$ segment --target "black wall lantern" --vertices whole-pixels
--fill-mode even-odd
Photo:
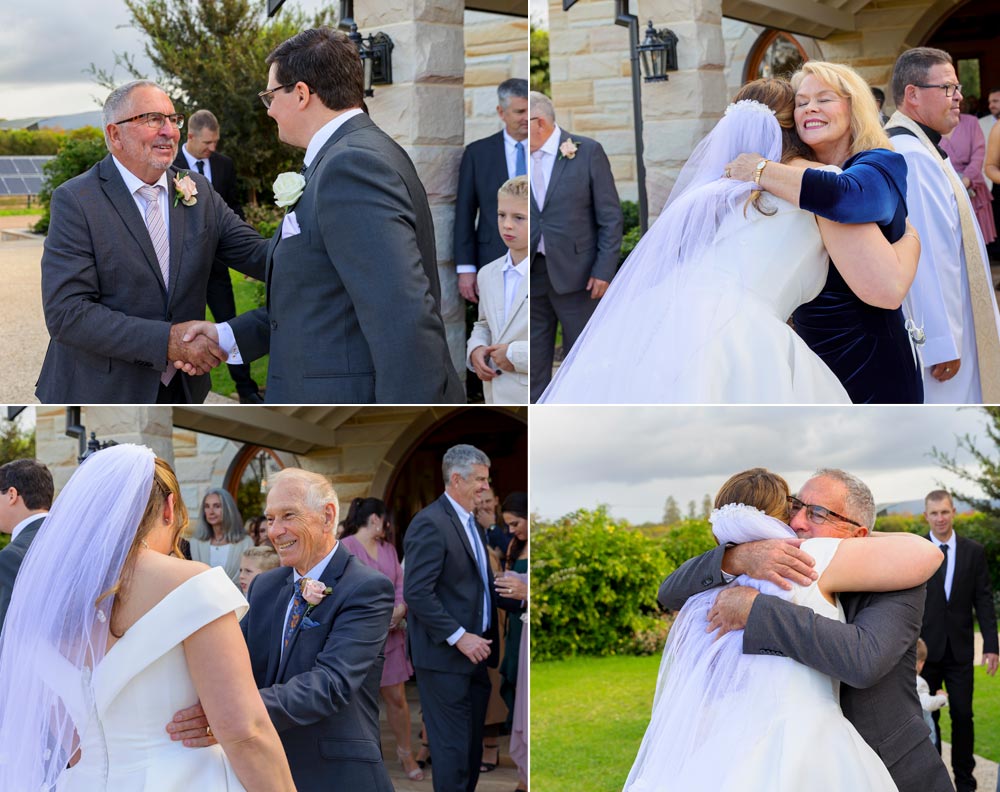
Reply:
[[[644,41],[636,47],[640,57],[645,82],[654,82],[665,81],[669,79],[667,71],[678,71],[677,56],[677,47],[678,37],[669,29],[655,30],[650,19],[646,28]]]
[[[340,18],[338,24],[339,29],[345,31],[358,50],[364,70],[364,95],[370,97],[374,95],[373,85],[392,84],[391,54],[394,44],[387,34],[380,32],[363,37],[359,31],[353,16],[353,0],[341,0]]]

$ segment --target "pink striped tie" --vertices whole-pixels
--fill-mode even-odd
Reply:
[[[167,232],[159,202],[160,185],[146,185],[137,190],[138,194],[146,201],[145,221],[158,262],[165,288],[169,289],[169,244]],[[161,375],[161,382],[165,385],[169,384],[176,372],[171,364]]]

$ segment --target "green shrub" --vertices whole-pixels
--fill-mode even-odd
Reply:
[[[667,527],[662,539],[663,549],[671,566],[675,569],[687,560],[712,549],[718,545],[713,535],[709,521],[705,519],[684,519]]]
[[[660,583],[673,568],[666,559],[661,544],[610,518],[604,506],[594,511],[580,510],[552,524],[536,523],[532,532],[532,657],[536,660],[555,659],[579,654],[608,655],[648,650],[665,634],[655,597]]]
[[[39,233],[47,233],[50,221],[50,203],[52,194],[57,187],[75,176],[82,174],[106,156],[108,152],[102,137],[87,136],[68,140],[53,160],[46,163],[43,168],[45,175],[42,189],[39,195],[39,202],[44,208],[43,215],[33,229]]]

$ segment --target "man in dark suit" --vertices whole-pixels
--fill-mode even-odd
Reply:
[[[226,356],[216,345],[203,337],[184,342],[185,322],[204,319],[208,285],[215,260],[262,280],[268,243],[231,211],[200,174],[191,174],[183,181],[172,167],[183,122],[166,93],[151,81],[135,81],[112,91],[104,106],[105,137],[110,154],[90,170],[58,187],[52,195],[50,228],[41,262],[42,299],[50,340],[35,392],[42,403],[202,403],[211,385],[206,372]],[[186,374],[175,370],[174,361],[187,361]]]
[[[433,787],[436,792],[474,792],[478,780],[482,753],[482,733],[491,688],[486,665],[495,666],[499,655],[496,621],[496,601],[485,538],[473,515],[477,495],[489,489],[489,457],[470,444],[450,447],[443,457],[444,494],[413,517],[404,536],[404,597],[408,606],[408,645],[416,676],[433,764]]]
[[[531,203],[530,230],[531,281],[530,286],[531,330],[530,369],[531,402],[536,402],[551,380],[557,324],[562,324],[563,352],[568,353],[595,310],[617,269],[623,229],[623,215],[608,159],[599,143],[586,137],[574,136],[556,125],[553,104],[543,93],[530,92]]]
[[[23,459],[12,461],[0,467],[0,533],[11,534],[11,541],[0,553],[0,632],[2,629],[16,577],[29,547],[42,524],[53,500],[54,488],[52,475],[45,465],[35,459]]]
[[[945,490],[934,490],[925,497],[925,516],[932,529],[928,538],[946,554],[941,566],[928,583],[921,635],[928,647],[928,658],[922,675],[932,690],[946,689],[949,699],[949,710],[952,726],[952,766],[958,792],[976,790],[972,699],[974,647],[973,610],[979,623],[983,642],[983,662],[990,677],[996,673],[1000,656],[996,618],[986,555],[982,545],[970,539],[957,535],[953,529],[955,510],[951,496]],[[939,711],[933,713],[935,727],[935,741],[940,752]]]
[[[463,297],[473,303],[478,302],[477,271],[490,262],[505,255],[507,249],[499,233],[497,221],[498,190],[508,179],[527,174],[528,102],[528,80],[513,78],[501,83],[497,88],[498,100],[497,113],[505,126],[499,132],[471,143],[466,147],[461,161],[455,207],[454,254],[459,290]]]
[[[240,623],[249,648],[253,673],[266,707],[282,741],[297,788],[351,792],[392,792],[393,788],[381,757],[378,698],[384,657],[383,652],[394,603],[393,585],[386,577],[358,562],[335,538],[340,504],[330,481],[318,474],[290,467],[275,475],[267,495],[268,536],[279,555],[282,567],[257,575],[248,591],[250,610]],[[178,713],[168,728],[174,740],[189,738],[191,747],[213,744],[200,705]]]
[[[371,121],[362,109],[364,88],[362,65],[355,46],[342,31],[322,28],[303,31],[280,45],[268,56],[268,88],[260,94],[283,142],[305,149],[305,175],[282,174],[297,185],[289,191],[278,189],[276,195],[289,209],[267,253],[267,307],[237,317],[231,323],[197,328],[219,336],[222,348],[230,350],[235,339],[241,362],[270,353],[266,400],[275,403],[465,403],[464,391],[451,360],[442,319],[433,220],[423,186],[407,153]]]
[[[220,125],[214,114],[205,108],[192,114],[187,121],[187,141],[180,148],[173,164],[178,170],[196,172],[205,177],[234,213],[241,218],[246,219],[238,197],[235,165],[229,157],[216,151],[220,138]],[[207,296],[207,303],[216,321],[227,321],[236,316],[236,306],[228,268],[222,261],[216,261],[213,266],[213,276],[210,281]],[[228,368],[236,386],[240,402],[250,404],[263,402],[257,385],[250,375],[250,367],[246,364],[229,364]]]
[[[788,657],[841,681],[840,702],[843,713],[884,762],[900,792],[952,792],[954,788],[944,765],[930,743],[915,685],[915,647],[923,611],[925,585],[897,592],[838,594],[846,615],[846,624],[818,615],[811,609],[739,585],[720,592],[709,627],[729,631],[744,628],[743,653]],[[783,540],[768,540],[721,546],[686,562],[662,582],[658,598],[662,607],[677,611],[692,595],[730,582],[740,574],[790,587],[783,578],[805,586],[813,581],[812,558],[798,547]],[[790,525],[802,538],[864,536],[870,532],[875,522],[874,500],[866,484],[841,470],[821,470],[804,484],[798,495],[799,507],[790,511]],[[825,517],[808,506],[819,506],[829,511]]]

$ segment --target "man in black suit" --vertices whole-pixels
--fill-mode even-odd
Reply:
[[[417,680],[426,730],[433,760],[433,789],[437,792],[474,792],[480,772],[483,726],[491,689],[486,665],[496,666],[498,655],[495,596],[485,539],[474,517],[476,496],[489,489],[489,457],[470,444],[451,447],[443,457],[444,494],[414,517],[404,536],[404,597],[408,606],[408,645]]]
[[[205,108],[192,114],[188,121],[187,141],[179,149],[173,165],[178,169],[194,171],[204,176],[224,201],[241,219],[245,219],[243,208],[238,198],[235,166],[231,158],[216,151],[220,138],[220,125],[213,113]],[[217,322],[226,321],[236,316],[235,300],[228,267],[218,259],[213,265],[213,272],[208,285],[207,304]],[[257,383],[252,379],[249,364],[229,364],[228,368],[236,386],[240,402],[250,404],[263,402]]]
[[[928,658],[922,674],[931,690],[946,689],[949,697],[949,709],[952,725],[952,764],[958,792],[976,790],[972,709],[974,638],[972,613],[975,609],[983,640],[983,663],[991,676],[996,673],[1000,659],[996,618],[985,551],[981,544],[956,534],[953,529],[955,510],[951,496],[945,490],[934,490],[925,497],[925,515],[931,529],[929,537],[946,555],[941,567],[928,582],[921,636],[928,646]],[[939,712],[934,712],[935,741],[940,751]]]
[[[465,149],[460,166],[454,225],[454,256],[460,294],[472,303],[478,302],[477,271],[490,262],[506,254],[506,247],[500,236],[497,223],[498,189],[510,178],[527,174],[528,102],[528,80],[513,77],[501,83],[497,88],[498,98],[497,114],[505,125],[499,132],[471,143]]]
[[[0,532],[10,534],[12,542],[0,552],[0,631],[3,625],[17,574],[29,547],[43,522],[53,500],[54,488],[52,475],[45,465],[35,459],[19,459],[0,466]]]
[[[546,95],[533,91],[530,95],[531,202],[530,209],[530,312],[531,320],[530,371],[530,402],[536,402],[551,380],[557,324],[562,326],[563,350],[568,353],[595,310],[617,269],[623,232],[623,216],[608,157],[597,141],[572,134],[556,125],[554,105]]]

